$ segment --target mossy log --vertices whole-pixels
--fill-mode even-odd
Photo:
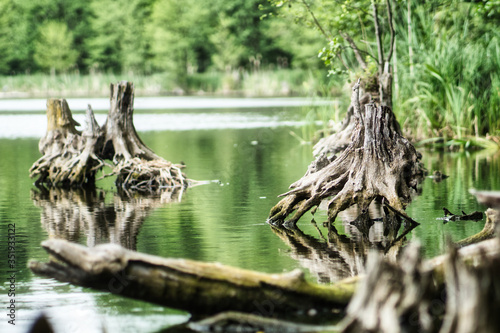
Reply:
[[[347,304],[353,292],[354,286],[348,283],[326,286],[307,282],[302,272],[298,270],[283,274],[266,274],[227,266],[215,263],[206,263],[181,259],[168,259],[139,253],[125,249],[115,244],[100,245],[91,248],[57,239],[50,239],[42,243],[43,248],[58,260],[47,263],[32,262],[28,265],[35,274],[51,277],[78,285],[106,291],[170,307],[188,311],[197,315],[209,315],[231,310],[249,313],[257,313],[264,316],[299,316],[312,310],[319,315],[331,315],[333,311],[344,308]]]
[[[161,305],[188,311],[196,315],[211,315],[227,311],[234,311],[257,314],[266,317],[294,318],[313,313],[320,318],[331,318],[332,313],[344,309],[352,297],[359,283],[364,283],[365,278],[348,279],[329,285],[320,285],[306,281],[302,273],[297,270],[283,274],[266,274],[227,266],[215,263],[209,263],[180,259],[168,259],[127,250],[116,244],[104,244],[91,248],[57,239],[50,239],[43,242],[41,246],[54,258],[48,263],[31,261],[28,266],[34,273],[77,285],[88,287]],[[500,244],[496,238],[458,249],[458,255],[467,267],[476,267],[485,261],[500,257]],[[446,263],[450,256],[444,255],[422,263],[422,274],[431,274],[435,285],[444,286]],[[420,259],[411,259],[413,263],[421,263]]]
[[[302,178],[290,186],[291,190],[281,195],[283,199],[271,209],[268,222],[272,224],[289,226],[293,227],[304,213],[318,205],[324,200],[328,200],[328,217],[330,222],[335,221],[339,212],[353,205],[357,204],[363,214],[368,211],[368,207],[374,199],[384,199],[385,205],[399,215],[411,220],[404,211],[405,206],[410,202],[419,181],[423,175],[423,170],[419,161],[420,156],[410,142],[402,136],[399,126],[390,108],[373,104],[367,104],[362,114],[359,99],[359,82],[353,87],[352,100],[354,111],[356,128],[352,136],[352,142],[339,156],[331,160],[324,156],[322,160],[317,160],[308,170]],[[294,216],[285,221],[294,210]]]
[[[133,120],[134,86],[129,82],[123,81],[111,85],[110,108],[106,122],[101,129],[97,123],[90,106],[87,110],[87,127],[81,134],[76,128],[79,124],[73,119],[66,100],[62,99],[57,100],[51,99],[47,101],[47,111],[48,125],[47,134],[40,141],[40,151],[44,156],[34,163],[30,170],[30,177],[38,177],[36,183],[46,185],[50,187],[75,187],[94,184],[96,172],[105,165],[104,159],[112,160],[113,172],[104,176],[116,176],[116,185],[126,191],[136,191],[158,193],[165,189],[180,188],[185,189],[188,185],[188,180],[182,171],[183,165],[176,165],[158,156],[141,141],[134,127]]]

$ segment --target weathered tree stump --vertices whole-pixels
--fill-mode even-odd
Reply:
[[[104,143],[102,151],[102,156],[113,161],[115,167],[111,175],[117,175],[116,184],[122,188],[143,191],[157,190],[178,187],[183,188],[187,186],[187,180],[181,169],[183,165],[177,165],[165,160],[157,155],[141,141],[135,129],[133,122],[134,86],[129,82],[124,81],[111,85],[110,108],[104,128]]]
[[[90,106],[87,110],[87,128],[81,133],[74,128],[78,124],[73,119],[67,103],[64,99],[58,100],[49,100],[47,104],[48,129],[46,136],[40,140],[40,152],[45,155],[33,164],[30,170],[30,177],[38,177],[37,184],[45,184],[50,187],[72,187],[94,184],[96,172],[105,165],[104,159],[113,160],[113,172],[104,176],[117,176],[116,184],[124,190],[158,193],[165,189],[180,188],[185,189],[188,185],[188,180],[181,170],[184,165],[177,165],[165,160],[157,155],[142,142],[136,132],[133,121],[134,85],[129,82],[123,81],[111,86],[110,108],[106,122],[102,128],[97,124]]]
[[[399,215],[409,219],[404,210],[405,206],[410,202],[419,180],[423,175],[423,171],[419,161],[419,155],[412,144],[402,136],[399,126],[390,108],[371,104],[365,105],[365,114],[361,112],[358,93],[359,87],[359,82],[353,87],[352,100],[354,111],[356,128],[353,134],[351,144],[337,157],[332,160],[325,160],[310,167],[304,176],[290,186],[291,190],[281,195],[285,197],[272,209],[268,220],[271,224],[294,226],[302,215],[310,209],[318,205],[324,200],[329,200],[328,209],[329,222],[333,222],[339,212],[355,204],[359,206],[362,212],[366,212],[371,202],[375,199],[384,199],[385,205]],[[285,222],[285,219],[295,210],[294,216]]]
[[[62,99],[48,99],[47,104],[47,134],[39,141],[39,149],[43,156],[30,167],[30,178],[38,177],[36,183],[40,184],[44,183],[54,187],[73,187],[94,183],[97,171],[104,166],[104,162],[96,153],[97,142],[102,134],[89,104],[86,115],[87,128],[81,133],[75,127],[80,125],[73,118],[66,100]]]
[[[378,255],[369,259],[366,278],[361,282],[347,309],[347,315],[341,324],[343,332],[438,332],[442,333],[461,332],[498,332],[500,328],[500,320],[497,314],[500,304],[500,238],[495,238],[458,250],[451,245],[446,255],[424,262],[420,258],[418,247],[408,247],[397,265],[384,260]]]
[[[330,158],[347,148],[351,142],[352,134],[356,127],[354,111],[354,105],[351,103],[343,120],[340,129],[336,132],[319,140],[313,147],[313,155],[317,158],[324,155]],[[369,103],[371,99],[371,95],[365,92],[359,101],[361,110],[364,110],[365,105]]]

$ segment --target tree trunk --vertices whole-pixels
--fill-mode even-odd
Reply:
[[[68,187],[94,184],[96,172],[104,165],[103,159],[111,159],[114,165],[113,173],[104,176],[117,176],[116,182],[117,186],[126,191],[137,191],[153,193],[161,193],[164,189],[185,188],[190,184],[181,170],[182,165],[176,165],[158,156],[141,141],[134,127],[133,120],[134,86],[129,82],[123,81],[111,86],[110,108],[106,122],[102,129],[97,124],[90,106],[87,110],[87,129],[82,133],[78,132],[75,127],[76,123],[73,119],[66,100],[49,100],[47,104],[48,128],[46,136],[40,140],[40,150],[44,156],[35,163],[30,170],[31,177],[38,177],[37,183],[45,184],[51,187]]]
[[[367,276],[360,284],[347,309],[347,315],[341,324],[343,332],[438,332],[442,333],[457,332],[499,332],[500,322],[497,312],[500,307],[500,299],[498,295],[500,288],[500,237],[457,250],[451,246],[448,254],[426,262],[421,261],[418,246],[408,247],[397,265],[382,260],[381,256],[376,254],[368,260]]]
[[[245,270],[217,264],[199,262],[181,259],[167,259],[139,253],[127,250],[115,244],[99,245],[91,249],[80,245],[57,239],[49,239],[41,245],[58,260],[47,263],[30,262],[30,269],[37,274],[51,277],[78,285],[101,290],[191,312],[198,315],[209,315],[231,310],[250,313],[257,313],[263,316],[299,316],[312,310],[319,315],[331,315],[331,311],[345,308],[352,294],[354,286],[348,283],[326,286],[310,283],[305,280],[303,273],[297,270],[284,274],[267,274]]]
[[[236,311],[255,314],[264,317],[285,317],[303,321],[332,319],[332,312],[344,309],[357,288],[358,290],[350,304],[344,325],[348,331],[387,331],[388,325],[394,323],[391,332],[398,332],[398,328],[408,328],[408,322],[429,327],[429,304],[442,293],[445,281],[450,278],[447,263],[456,259],[456,254],[446,255],[422,262],[417,249],[410,249],[397,264],[378,258],[368,260],[368,274],[364,277],[349,279],[330,285],[319,285],[305,281],[302,273],[298,271],[282,274],[266,274],[215,264],[179,259],[167,259],[130,251],[114,244],[103,244],[90,249],[80,245],[57,239],[50,239],[41,244],[55,260],[48,263],[30,262],[29,267],[34,273],[81,286],[88,287],[187,311],[195,315],[210,315],[228,311]],[[456,253],[468,271],[472,271],[480,267],[487,267],[493,260],[499,268],[500,244],[499,239],[492,239],[459,249]],[[485,270],[486,274],[483,278],[498,281],[498,275],[492,275]],[[492,309],[498,309],[498,298],[488,303]]]
[[[311,208],[318,205],[324,200],[329,199],[328,210],[329,221],[333,222],[339,212],[355,204],[360,208],[362,212],[366,212],[369,205],[374,199],[384,199],[385,204],[398,214],[409,219],[404,212],[404,208],[410,201],[418,182],[424,174],[419,161],[420,156],[410,142],[402,136],[399,125],[395,119],[394,115],[388,107],[367,104],[363,115],[359,101],[359,81],[353,88],[352,101],[356,126],[352,136],[352,142],[338,157],[311,165],[303,178],[291,185],[289,193],[281,194],[285,197],[270,211],[269,223],[280,225],[295,226],[300,217]],[[294,216],[285,222],[285,219],[295,210]]]
[[[54,187],[75,187],[94,183],[96,173],[104,164],[101,158],[96,155],[96,145],[102,133],[95,119],[89,104],[86,115],[87,128],[81,133],[75,127],[80,125],[73,119],[68,105],[65,99],[48,99],[47,104],[47,134],[39,141],[39,149],[43,156],[30,167],[30,178],[38,177],[36,184],[44,183]]]

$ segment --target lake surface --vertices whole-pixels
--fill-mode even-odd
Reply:
[[[214,262],[272,273],[289,271],[298,268],[305,272],[309,280],[328,283],[363,271],[362,264],[369,249],[392,249],[396,251],[409,240],[417,240],[422,244],[425,257],[431,257],[443,253],[447,239],[460,240],[480,231],[485,220],[442,223],[443,206],[454,212],[485,210],[468,191],[472,188],[491,190],[500,190],[500,157],[482,152],[471,154],[445,154],[422,151],[424,165],[430,171],[439,170],[450,177],[438,184],[428,177],[421,186],[421,195],[416,197],[407,209],[408,214],[421,224],[413,230],[386,231],[379,221],[364,232],[349,224],[356,212],[351,209],[340,215],[335,223],[336,231],[329,234],[322,224],[327,214],[320,210],[314,216],[307,214],[299,222],[299,230],[294,232],[270,227],[266,222],[269,211],[289,185],[303,175],[312,158],[310,145],[302,145],[289,131],[302,136],[306,111],[302,107],[279,106],[251,108],[236,105],[232,108],[139,110],[135,114],[136,126],[143,141],[158,154],[173,162],[185,162],[187,176],[192,179],[213,181],[208,184],[191,188],[172,198],[121,198],[114,190],[112,180],[99,180],[96,191],[44,191],[33,186],[27,170],[39,158],[38,139],[45,131],[46,122],[43,112],[1,112],[0,117],[0,233],[3,249],[9,224],[16,224],[16,327],[7,326],[7,258],[0,260],[0,297],[1,303],[0,332],[24,332],[40,311],[45,311],[58,332],[128,332],[159,332],[190,318],[186,313],[62,283],[34,275],[26,267],[29,260],[48,261],[48,254],[39,246],[42,241],[51,237],[59,237],[90,246],[102,243],[114,242],[138,251],[166,257],[186,258]],[[75,119],[83,124],[83,114],[77,112]],[[106,114],[99,113],[97,119],[102,125]],[[373,215],[379,214],[374,205]]]

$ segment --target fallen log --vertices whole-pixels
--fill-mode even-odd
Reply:
[[[315,284],[306,281],[302,272],[298,270],[283,274],[267,274],[235,268],[215,263],[206,263],[180,259],[167,259],[139,253],[125,249],[115,244],[100,245],[91,248],[57,239],[49,239],[42,243],[43,248],[56,259],[47,263],[30,262],[29,267],[34,273],[78,285],[105,291],[191,312],[196,315],[209,315],[227,311],[253,313],[268,317],[298,317],[313,312],[319,316],[330,316],[346,306],[355,287],[352,283],[340,283],[329,286]]]
[[[179,259],[167,259],[127,250],[116,244],[104,244],[91,248],[57,239],[48,239],[41,244],[53,259],[47,263],[31,261],[28,267],[36,274],[54,278],[61,281],[108,292],[190,312],[195,315],[212,315],[227,311],[235,311],[256,314],[266,317],[293,318],[299,319],[304,315],[306,321],[311,319],[311,312],[317,318],[329,318],[345,309],[360,282],[364,280],[363,276],[344,280],[330,285],[320,285],[306,281],[302,272],[298,270],[283,274],[268,274],[245,270],[214,263],[208,263]],[[496,238],[458,249],[459,256],[468,267],[476,267],[489,258],[496,258],[500,256],[500,244]],[[443,286],[445,279],[445,265],[448,255],[444,255],[422,263],[423,271],[431,273],[435,284]]]
[[[359,207],[362,213],[367,212],[369,204],[375,199],[384,199],[385,205],[398,214],[410,220],[404,211],[405,206],[410,202],[419,181],[423,176],[423,169],[419,161],[420,157],[411,143],[402,136],[399,126],[390,108],[373,104],[367,104],[362,114],[359,99],[359,81],[353,88],[352,99],[356,128],[352,136],[352,142],[337,158],[330,159],[323,155],[321,163],[315,162],[301,179],[291,185],[291,190],[281,195],[283,199],[271,209],[268,222],[272,224],[294,227],[302,215],[309,210],[318,205],[324,200],[328,200],[328,217],[330,222],[334,222],[339,212],[355,204]],[[295,211],[293,217],[285,219]]]

